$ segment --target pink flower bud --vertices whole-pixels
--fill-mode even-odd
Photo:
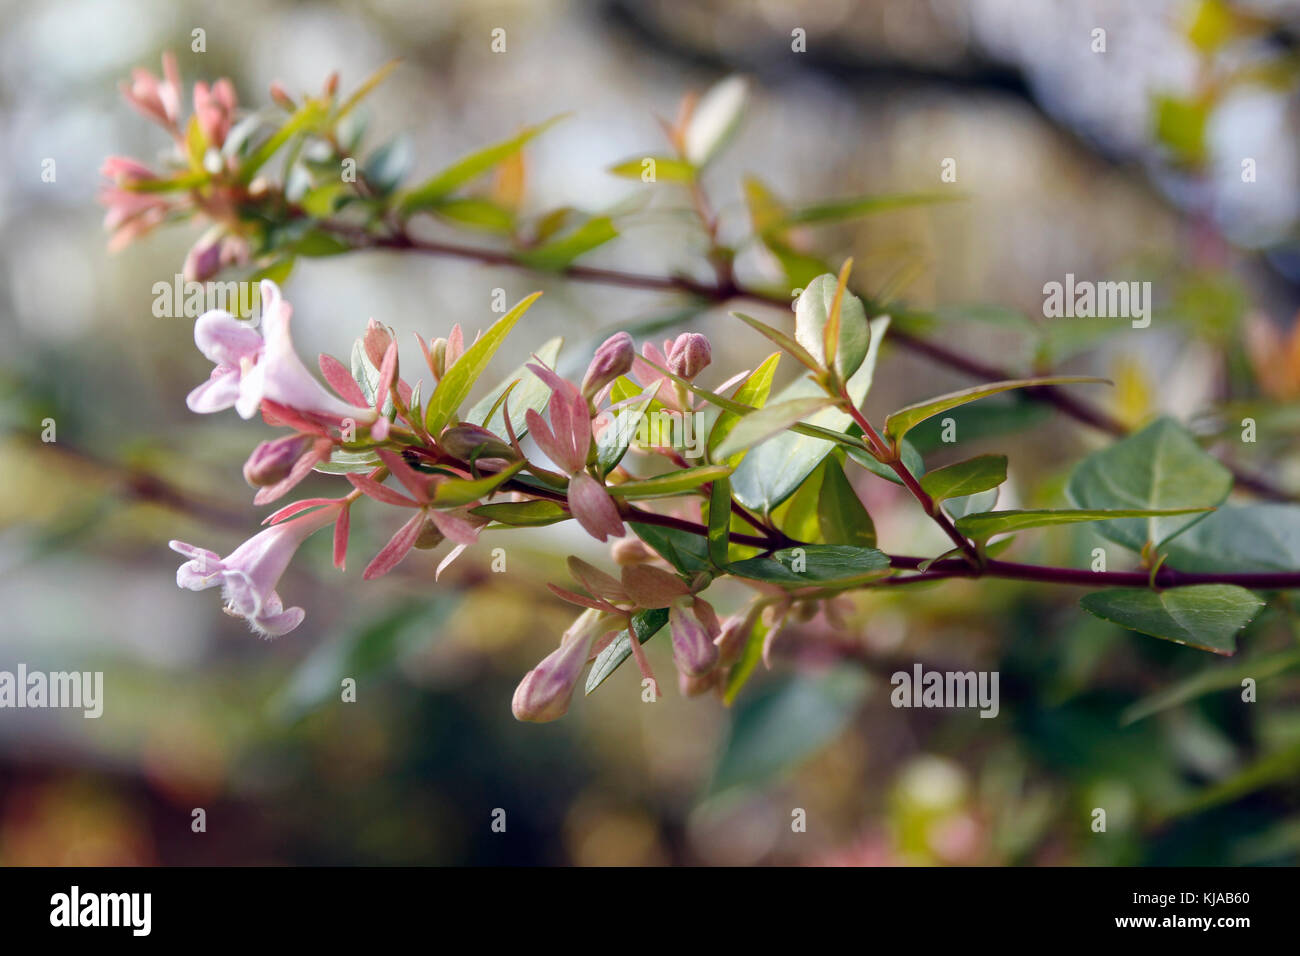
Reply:
[[[713,642],[718,630],[711,630],[706,622],[700,619],[697,610],[703,601],[696,599],[693,606],[690,602],[679,601],[671,606],[669,612],[674,661],[679,671],[691,677],[700,677],[712,670],[718,664],[718,649]]]
[[[363,339],[363,346],[366,354],[376,369],[382,367],[386,351],[393,340],[393,336],[390,330],[371,317],[368,323]]]
[[[705,369],[711,363],[711,347],[707,338],[699,333],[682,333],[672,344],[667,355],[668,369],[681,378],[692,379]]]
[[[244,477],[251,487],[264,487],[273,485],[287,477],[296,461],[306,452],[313,442],[312,436],[298,434],[261,442],[248,457],[243,469]]]
[[[581,614],[565,634],[560,647],[549,655],[527,674],[518,686],[512,701],[512,710],[516,719],[523,721],[545,722],[557,719],[566,712],[577,682],[587,662],[593,642],[603,635],[619,628],[618,618],[589,608]]]
[[[621,331],[610,337],[598,347],[584,377],[581,389],[583,397],[589,400],[608,384],[631,370],[636,354],[632,337],[626,332]]]
[[[278,81],[274,81],[270,86],[269,92],[272,100],[278,105],[287,110],[292,112],[296,109],[296,105],[283,85]]]
[[[447,453],[464,461],[488,459],[514,460],[517,456],[514,448],[487,429],[477,425],[461,424],[446,429],[438,439],[439,446]]]
[[[204,236],[187,253],[183,266],[183,276],[187,281],[204,282],[218,274],[222,266],[222,246],[220,240],[209,240]]]
[[[646,563],[655,559],[656,555],[639,539],[628,536],[615,540],[611,548],[611,555],[616,564],[624,566]]]

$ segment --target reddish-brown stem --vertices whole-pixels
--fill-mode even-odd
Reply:
[[[789,309],[788,298],[739,285],[728,273],[712,284],[681,276],[648,275],[572,264],[554,274],[573,280],[630,288],[684,293],[718,303],[738,298]],[[346,223],[324,221],[321,228],[345,238],[358,247],[399,250],[464,259],[490,265],[521,269],[531,269],[510,251],[471,247],[414,237],[405,229],[382,235]],[[1004,380],[1019,377],[1013,371],[985,363],[927,339],[896,328],[889,335],[893,343],[971,377],[988,381]],[[1081,423],[1120,438],[1129,432],[1127,427],[1108,413],[1052,385],[1023,390],[1026,397],[1052,405],[1059,411]],[[1227,462],[1238,487],[1267,499],[1290,502],[1295,496],[1266,479]],[[890,311],[883,304],[875,303],[870,311]]]

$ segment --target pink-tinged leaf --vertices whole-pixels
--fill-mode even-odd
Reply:
[[[411,399],[413,392],[412,387],[406,382],[399,378],[395,383],[399,399],[401,400],[402,405],[409,409]]]
[[[569,450],[566,445],[560,442],[540,414],[532,409],[527,409],[525,413],[525,420],[529,433],[542,452],[558,466],[567,473],[570,469]]]
[[[433,511],[429,513],[435,524],[445,537],[459,544],[468,545],[476,542],[482,525],[469,520],[454,511]],[[487,519],[483,519],[484,525]]]
[[[411,467],[400,454],[387,449],[378,449],[376,454],[392,473],[411,493],[417,501],[424,503],[429,500],[429,488],[434,482],[434,476],[422,474]]]
[[[464,353],[464,340],[462,327],[458,323],[453,326],[448,336],[448,343],[445,356],[445,367],[450,368]]]
[[[323,352],[319,357],[318,362],[322,374],[330,386],[346,401],[361,408],[365,408],[369,406],[359,385],[339,360]]]
[[[611,606],[607,602],[596,600],[550,583],[546,587],[559,598],[574,605],[596,610],[610,610]]]
[[[386,574],[401,561],[412,548],[423,526],[425,516],[422,511],[417,511],[398,531],[368,565],[363,574],[363,580],[371,580]]]
[[[675,575],[665,570],[644,564],[625,566],[622,571],[622,584],[631,599],[641,608],[653,608],[666,607],[672,604],[674,600],[689,595],[689,589],[683,581]]]
[[[578,472],[569,484],[569,505],[571,512],[585,530],[599,541],[604,541],[609,537],[620,537],[625,533],[623,524],[613,500],[603,485],[585,472]]]
[[[336,503],[336,499],[319,497],[317,498],[303,499],[287,504],[263,520],[262,524],[267,525],[276,524],[304,511],[323,505]]]
[[[370,428],[370,437],[376,441],[383,441],[387,440],[391,426],[389,419],[380,414]]]
[[[305,416],[293,409],[275,402],[269,399],[263,399],[260,408],[264,422],[273,427],[290,427],[304,433],[328,437],[328,433],[323,425],[319,421]]]
[[[347,546],[350,532],[350,505],[346,505],[341,509],[335,524],[333,543],[333,561],[336,568],[344,571]]]
[[[389,395],[397,369],[398,349],[396,341],[391,341],[384,353],[375,392],[375,407],[377,411],[381,411],[385,402]]]
[[[628,601],[628,595],[621,582],[590,564],[575,556],[570,556],[567,561],[570,572],[590,593],[611,601]]]
[[[468,545],[460,544],[451,550],[438,565],[435,571],[435,581],[439,580],[441,573],[455,561],[467,549]]]
[[[438,376],[433,366],[429,345],[417,331],[414,333],[427,366],[436,381]]]
[[[386,504],[412,508],[419,507],[419,503],[375,481],[371,478],[354,473],[348,473],[346,478],[359,490],[369,497]]]

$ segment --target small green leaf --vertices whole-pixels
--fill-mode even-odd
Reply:
[[[256,172],[270,159],[295,135],[317,129],[329,113],[325,101],[308,98],[286,121],[281,127],[239,165],[238,175],[242,183],[250,183]]]
[[[590,219],[574,230],[539,246],[519,252],[516,257],[521,263],[540,270],[561,270],[581,256],[617,236],[618,232],[610,218],[602,216]]]
[[[796,225],[836,223],[896,209],[922,205],[927,205],[965,199],[966,195],[945,190],[933,192],[853,197],[814,204],[790,211],[774,223],[772,228],[783,229]]]
[[[587,677],[584,694],[589,695],[615,671],[632,653],[631,643],[628,631],[624,629],[602,650],[593,663]],[[638,611],[632,618],[632,627],[640,643],[645,643],[667,624],[669,614],[666,608]]]
[[[709,89],[697,102],[684,132],[684,153],[687,160],[697,167],[703,168],[720,152],[734,134],[742,120],[748,96],[748,81],[743,77],[734,75],[725,78]]]
[[[709,558],[706,540],[698,535],[676,529],[634,522],[628,524],[641,540],[683,574],[690,575],[714,570]]]
[[[1300,568],[1300,506],[1269,503],[1257,503],[1245,505],[1225,504],[1167,544],[1168,565],[1186,571],[1207,572],[1294,571]]]
[[[501,471],[478,479],[449,479],[436,485],[431,499],[433,506],[440,509],[459,507],[479,500],[493,491],[523,468],[526,462],[518,461]]]
[[[484,174],[519,151],[531,140],[561,118],[557,117],[539,125],[527,127],[515,136],[477,151],[457,161],[422,184],[407,192],[402,198],[400,204],[402,213],[408,215],[421,209],[429,208],[461,186]]]
[[[522,527],[544,526],[566,520],[569,516],[568,512],[556,502],[547,500],[532,500],[519,502],[501,502],[484,505],[471,509],[473,514],[485,517],[504,525]]]
[[[693,165],[683,160],[665,156],[649,156],[630,159],[612,166],[607,170],[613,175],[629,179],[642,180],[649,170],[653,168],[653,178],[644,181],[657,182],[689,183],[694,181],[697,171]],[[653,166],[647,166],[647,162],[652,162]]]
[[[951,498],[944,501],[941,506],[954,520],[969,515],[992,511],[996,504],[999,496],[999,487],[970,495]]]
[[[612,414],[615,419],[602,430],[596,440],[597,448],[597,465],[600,473],[605,476],[618,465],[638,431],[643,417],[653,401],[658,390],[658,382],[648,386],[615,412],[611,413],[607,410],[601,414]],[[617,390],[617,386],[611,393],[611,398]],[[621,381],[631,382],[623,377]]]
[[[1009,510],[969,514],[957,519],[956,527],[959,532],[976,540],[985,540],[995,534],[1021,531],[1029,528],[1118,519],[1160,517],[1185,514],[1203,509],[1142,510],[1136,509],[1062,509],[1056,510],[1038,509],[1034,510]]]
[[[834,545],[847,545],[865,548],[875,548],[877,541],[876,533],[872,519],[848,479],[836,455],[830,455],[823,464],[823,476],[818,499],[818,518],[822,541]]]
[[[838,278],[830,273],[816,278],[804,289],[796,303],[795,339],[813,357],[819,367],[827,365],[828,346],[825,335],[838,333],[837,343],[832,346],[835,370],[842,380],[852,375],[865,359],[871,340],[871,333],[865,309],[860,299],[846,290],[841,293]],[[837,294],[842,294],[838,316],[833,313],[833,305]],[[833,328],[838,321],[838,329]]]
[[[1080,604],[1092,614],[1135,631],[1222,655],[1234,654],[1236,634],[1252,620],[1264,603],[1250,591],[1234,585],[1208,584],[1157,591],[1143,589],[1113,589],[1085,595]]]
[[[922,477],[920,483],[923,489],[937,503],[949,498],[966,496],[989,490],[1002,484],[1006,479],[1007,458],[1003,455],[980,455],[930,472]]]
[[[722,476],[712,482],[708,511],[707,540],[709,558],[715,566],[722,567],[727,563],[730,538],[729,534],[732,514],[730,484],[727,476]]]
[[[629,500],[676,496],[693,491],[702,485],[720,478],[726,478],[731,472],[729,467],[721,465],[708,465],[690,468],[650,478],[634,480],[608,486],[609,493],[614,497]]]
[[[885,427],[886,436],[896,442],[913,427],[923,421],[950,409],[996,394],[1014,389],[1069,384],[1098,383],[1111,384],[1108,380],[1094,377],[1072,376],[1059,376],[1012,380],[990,383],[951,393],[900,409],[886,418]]]
[[[744,322],[784,350],[806,367],[817,372],[821,366],[819,360],[800,344],[795,338],[776,328],[740,312],[731,312],[733,316]]]
[[[331,453],[328,461],[316,464],[313,470],[323,474],[340,475],[350,473],[367,474],[383,463],[374,451],[351,451],[335,448]]]
[[[771,355],[739,386],[733,396],[734,401],[759,409],[765,406],[780,357],[780,352]],[[709,435],[708,448],[710,459],[716,459],[716,449],[740,420],[742,416],[734,412],[724,410],[717,418]],[[724,463],[736,468],[743,457],[743,452],[732,456]]]
[[[891,467],[875,458],[868,450],[851,446],[845,446],[846,453],[856,462],[877,476],[902,486],[902,479]],[[925,473],[925,464],[921,455],[908,439],[901,439],[900,444],[900,457],[903,464],[913,476],[919,477]]]
[[[511,211],[489,200],[473,197],[467,198],[450,198],[441,200],[429,208],[436,216],[454,223],[496,234],[507,235],[514,231],[515,219]]]
[[[770,404],[741,418],[717,448],[716,453],[719,458],[727,458],[785,432],[792,425],[833,404],[834,400],[828,396],[821,395]]]
[[[869,691],[869,681],[860,668],[842,663],[825,673],[802,675],[764,687],[762,691],[747,698],[736,710],[728,739],[718,760],[711,787],[713,793],[763,784],[806,759],[832,741],[850,721]]]
[[[426,429],[433,435],[440,434],[444,426],[452,419],[497,350],[517,322],[542,293],[538,292],[527,297],[493,324],[447,371],[433,391],[425,414]]]
[[[750,630],[739,658],[732,666],[727,675],[723,693],[723,701],[726,706],[732,706],[740,692],[756,670],[759,663],[762,659],[762,651],[766,636],[770,628],[763,620],[761,614],[755,613],[750,616]]]
[[[413,150],[409,138],[400,136],[378,149],[367,158],[364,164],[363,173],[365,181],[381,195],[388,195],[398,186],[408,173],[413,159]]]
[[[1074,469],[1066,489],[1071,502],[1082,508],[1187,509],[1204,511],[1223,502],[1232,487],[1232,473],[1199,447],[1191,434],[1171,418],[1160,419],[1145,428],[1087,457]],[[1149,542],[1157,548],[1183,532],[1205,516],[1116,521],[1099,526],[1097,531],[1105,537],[1137,552]]]
[[[808,545],[776,551],[771,556],[749,559],[729,564],[727,572],[740,577],[768,582],[784,587],[841,589],[860,585],[890,573],[890,561],[888,556],[874,548],[839,545]]]

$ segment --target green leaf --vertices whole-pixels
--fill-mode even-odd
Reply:
[[[630,159],[609,167],[608,172],[619,177],[637,180],[642,180],[648,168],[647,161],[653,162],[654,178],[646,181],[657,182],[689,183],[694,181],[696,176],[696,168],[684,160],[666,156],[649,156]]]
[[[511,423],[518,438],[527,435],[526,412],[530,409],[540,413],[547,407],[551,396],[550,387],[526,367],[536,362],[531,359],[516,369],[469,410],[465,420],[481,425],[500,437],[507,438],[505,426],[505,408],[509,412]],[[533,354],[547,367],[554,368],[564,339],[560,336],[549,340]],[[501,407],[496,406],[505,391],[514,381],[519,381]]]
[[[284,146],[290,138],[299,133],[311,131],[319,127],[328,114],[327,104],[320,100],[308,99],[288,118],[284,124],[248,157],[240,164],[238,172],[241,183],[250,183],[256,172]]]
[[[612,496],[628,500],[676,496],[693,491],[702,485],[720,478],[725,478],[732,472],[726,465],[707,465],[675,471],[661,476],[624,482],[620,484],[606,486]]]
[[[1067,384],[1098,383],[1112,384],[1108,380],[1094,377],[1070,376],[1056,376],[1002,381],[977,386],[948,394],[900,409],[887,417],[885,424],[886,436],[896,442],[913,427],[923,421],[950,409],[996,394],[1014,389]]]
[[[1300,506],[1269,503],[1244,505],[1225,504],[1167,544],[1168,565],[1182,570],[1196,572],[1294,571],[1300,569]]]
[[[772,228],[782,229],[797,225],[835,223],[891,210],[921,205],[927,205],[965,199],[965,194],[948,191],[852,197],[814,204],[790,211],[773,224]]]
[[[1146,509],[1054,509],[997,511],[969,514],[957,519],[956,526],[959,532],[976,540],[984,540],[996,534],[1047,526],[1130,518],[1161,517],[1186,514],[1197,509],[1150,510]]]
[[[892,468],[876,459],[868,450],[846,445],[845,450],[852,459],[877,476],[902,486],[902,480]],[[900,459],[913,476],[919,477],[925,473],[924,461],[921,455],[908,439],[902,439],[900,443]]]
[[[519,502],[501,502],[484,505],[471,509],[472,513],[509,526],[529,527],[550,525],[568,519],[569,513],[557,502],[546,500],[532,500]]]
[[[659,383],[655,382],[648,386],[614,413],[614,420],[602,430],[596,440],[597,448],[597,464],[601,474],[606,475],[619,464],[632,440],[636,437],[642,419],[657,394]],[[623,377],[622,381],[631,382]],[[616,390],[611,390],[612,397]]]
[[[831,274],[825,274],[815,278],[801,293],[796,303],[795,339],[811,355],[821,368],[827,365],[827,346],[826,337],[832,317],[834,302],[840,287],[837,277]],[[846,290],[842,294],[838,319],[838,343],[834,349],[834,367],[841,379],[851,376],[865,359],[872,338],[865,309],[860,299]]]
[[[841,589],[860,585],[890,573],[890,557],[873,548],[838,545],[808,545],[780,550],[767,557],[754,558],[732,563],[727,568],[728,573],[744,578],[772,583],[784,587]]]
[[[734,401],[757,408],[762,408],[766,403],[780,357],[780,352],[771,354],[739,387],[733,395]],[[717,459],[716,449],[740,420],[742,416],[734,412],[724,410],[717,418],[710,433],[707,445],[710,459]],[[744,457],[744,452],[731,456],[725,463],[735,468]]]
[[[1113,589],[1085,595],[1080,604],[1092,614],[1135,631],[1223,655],[1234,654],[1236,634],[1254,618],[1264,602],[1246,589],[1234,585],[1210,584],[1156,591],[1141,589]]]
[[[739,658],[730,668],[723,691],[723,701],[726,706],[732,706],[740,692],[755,672],[762,657],[763,646],[770,627],[763,621],[761,614],[753,613],[751,617],[750,631]]]
[[[770,404],[741,418],[717,448],[716,453],[719,458],[727,458],[736,453],[747,450],[785,432],[792,425],[833,404],[834,400],[825,394]]]
[[[400,63],[400,59],[394,59],[387,62],[380,67],[357,88],[340,106],[333,118],[335,124],[345,117],[367,96],[377,88]]]
[[[931,471],[922,477],[920,483],[922,487],[936,503],[955,497],[962,497],[986,491],[1002,484],[1006,479],[1007,458],[1003,455],[982,455]]]
[[[796,490],[835,446],[825,438],[811,436],[802,430],[803,426],[796,426],[788,433],[780,435],[747,453],[732,477],[733,494],[744,507],[767,514]],[[851,400],[860,407],[871,388],[880,343],[888,326],[888,317],[871,321],[872,342],[865,360],[846,385]],[[812,416],[808,425],[842,435],[853,422],[849,413],[829,406]],[[820,386],[806,378],[796,381],[781,392],[774,401],[781,402],[824,394]]]
[[[1082,508],[1203,509],[1215,507],[1226,498],[1232,486],[1232,475],[1226,468],[1202,450],[1183,427],[1170,418],[1162,418],[1147,427],[1087,457],[1074,469],[1066,489],[1072,503]],[[1134,551],[1141,551],[1149,541],[1156,548],[1183,532],[1205,516],[1118,521],[1097,527],[1101,535]]]
[[[725,78],[706,91],[694,107],[684,133],[684,153],[687,160],[697,167],[703,168],[720,152],[734,134],[742,120],[748,96],[748,83],[744,77],[734,75]]]
[[[821,362],[793,337],[778,329],[740,312],[733,311],[730,315],[744,322],[784,350],[806,367],[817,372],[821,366]]]
[[[433,391],[425,414],[426,429],[433,435],[438,435],[455,414],[497,350],[517,322],[542,293],[532,293],[493,324],[447,371]]]
[[[515,256],[519,261],[533,268],[541,270],[562,270],[583,254],[618,236],[617,230],[609,217],[602,216],[590,219],[573,231],[533,248],[521,251]]]
[[[589,671],[585,686],[585,694],[589,695],[615,671],[632,653],[631,642],[628,631],[624,629],[598,654]],[[643,644],[656,634],[668,621],[669,613],[666,608],[638,611],[632,618],[632,626],[639,642]]]
[[[732,516],[730,484],[727,477],[720,477],[714,481],[711,487],[708,511],[708,532],[707,537],[708,553],[711,561],[715,566],[722,567],[727,563],[730,539],[729,534]]]
[[[518,461],[499,472],[477,479],[449,479],[438,484],[434,489],[431,501],[434,507],[441,509],[458,507],[475,502],[489,494],[520,471],[527,462]]]
[[[842,664],[822,674],[800,676],[765,687],[737,707],[728,738],[718,760],[711,786],[712,793],[762,784],[806,759],[834,739],[844,728],[858,709],[869,690],[868,678],[855,666]]]
[[[628,524],[641,540],[683,574],[690,575],[714,570],[709,558],[706,540],[701,536],[676,529],[634,522]]]
[[[401,212],[408,215],[421,209],[429,208],[461,186],[484,174],[519,151],[532,139],[563,117],[557,117],[541,124],[527,127],[515,136],[477,151],[457,161],[420,185],[407,192],[400,201]]]
[[[997,502],[999,495],[999,488],[995,487],[986,491],[970,495],[951,498],[944,501],[941,506],[954,520],[969,515],[992,511]]]
[[[506,235],[514,231],[515,219],[511,211],[489,200],[475,197],[468,198],[450,198],[441,200],[429,208],[438,217],[457,224],[497,234]]]
[[[1216,664],[1165,687],[1143,698],[1124,710],[1120,719],[1121,726],[1134,723],[1154,714],[1190,701],[1211,693],[1230,690],[1240,691],[1244,678],[1250,678],[1258,682],[1279,675],[1300,665],[1300,649],[1293,648],[1281,652],[1263,655],[1257,654],[1230,665]]]
[[[410,140],[404,136],[400,136],[375,151],[366,159],[363,170],[364,180],[381,195],[388,195],[398,186],[408,173],[413,159],[413,152]]]
[[[872,519],[846,476],[838,459],[832,454],[824,462],[817,512],[822,541],[834,545],[846,545],[864,548],[875,548],[877,541],[876,533]]]

